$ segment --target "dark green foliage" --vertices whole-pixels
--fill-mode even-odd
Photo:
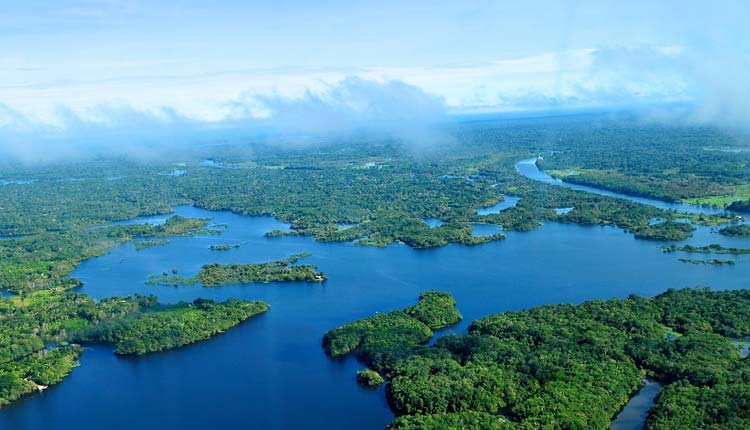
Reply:
[[[489,316],[472,322],[468,335],[452,335],[439,339],[434,347],[421,347],[407,331],[389,332],[378,320],[397,320],[404,315],[397,311],[362,320],[327,333],[324,345],[340,341],[336,356],[354,351],[365,363],[397,344],[399,354],[389,354],[390,360],[377,361],[378,370],[389,379],[386,391],[389,403],[399,417],[390,427],[397,429],[491,428],[537,429],[608,429],[614,416],[640,387],[646,375],[670,385],[657,402],[655,415],[649,422],[650,430],[693,428],[742,428],[749,416],[747,396],[738,394],[735,399],[724,401],[728,393],[740,393],[735,383],[748,380],[749,370],[729,337],[750,336],[750,290],[715,292],[704,289],[671,290],[652,299],[633,297],[623,300],[592,301],[579,305],[553,305]],[[673,392],[674,386],[702,393],[685,399]],[[362,339],[375,336],[378,341],[364,347]],[[667,341],[667,332],[677,332],[677,338]],[[689,416],[674,416],[675,407]],[[512,416],[512,422],[506,422],[504,416]]]
[[[462,318],[461,314],[457,311],[455,301],[449,293],[433,291],[421,293],[418,304],[404,310],[404,312],[410,316],[424,323],[433,330],[439,329],[459,322]]]
[[[363,386],[368,387],[376,387],[382,385],[384,382],[384,378],[377,372],[373,370],[369,369],[364,369],[357,372],[356,377],[358,383]]]
[[[695,386],[686,381],[681,381],[667,386],[660,395],[647,420],[647,429],[652,430],[743,430],[750,428],[750,383],[744,371],[742,378],[727,385],[711,386]]]
[[[739,200],[741,201],[736,201],[730,204],[727,208],[728,210],[738,212],[746,213],[750,213],[750,200],[743,200],[745,201]]]
[[[744,248],[726,248],[718,244],[709,244],[711,245],[704,246],[682,245],[684,246],[668,245],[662,246],[662,251],[666,253],[676,252],[676,251],[688,253],[719,254],[731,254],[735,255],[744,254],[750,254],[750,249]]]
[[[114,247],[138,237],[166,237],[199,234],[205,233],[208,220],[187,218],[174,216],[161,225],[124,225],[65,232],[52,232],[11,239],[0,240],[0,255],[5,256],[0,261],[0,288],[16,292],[61,287],[67,289],[80,285],[76,280],[65,277],[83,260],[104,254]]]
[[[733,265],[736,263],[735,260],[705,259],[697,259],[679,258],[678,260],[685,263],[697,265],[711,265],[716,266],[729,265]]]
[[[222,303],[200,300],[192,304],[159,305],[153,296],[112,297],[97,302],[85,295],[53,290],[43,290],[0,299],[0,406],[38,389],[37,385],[50,385],[59,382],[77,365],[80,348],[73,346],[61,346],[46,352],[45,344],[66,345],[68,341],[110,342],[115,344],[118,353],[142,353],[176,347],[207,338],[267,309],[267,305],[260,302],[245,302],[234,300]]]
[[[507,430],[513,429],[520,430],[520,428],[514,425],[510,425],[507,419],[490,414],[478,412],[470,411],[469,412],[426,415],[421,415],[401,416],[387,427],[391,430]]]
[[[296,254],[287,259],[263,263],[239,264],[231,264],[225,265],[216,263],[204,265],[196,276],[192,278],[184,278],[174,272],[171,275],[165,272],[160,275],[152,275],[147,282],[151,284],[166,285],[184,285],[200,283],[205,287],[213,287],[230,284],[247,283],[288,282],[292,281],[321,282],[327,280],[323,272],[318,272],[315,266],[309,265],[292,265],[300,259],[306,257],[310,254]]]
[[[265,312],[269,307],[265,303],[234,300],[220,303],[199,299],[191,304],[181,304],[155,308],[148,311],[109,321],[82,332],[76,337],[79,341],[110,343],[115,345],[117,354],[143,354],[182,346],[202,340],[224,331],[255,315]]]
[[[339,357],[353,352],[363,362],[375,370],[380,371],[412,353],[414,349],[428,341],[433,333],[427,325],[401,311],[394,311],[389,313],[381,314],[348,324],[327,332],[323,338],[323,347],[328,355],[332,357]]]
[[[750,335],[750,290],[742,290],[715,292],[708,289],[693,289],[677,290],[671,289],[655,298],[656,302],[663,313],[663,321],[665,325],[680,333],[701,332],[713,332],[731,338],[742,338]]]
[[[165,245],[169,243],[169,240],[161,239],[154,239],[152,240],[140,240],[134,242],[135,249],[138,251],[149,248],[154,247]]]
[[[679,241],[684,240],[690,237],[695,228],[694,226],[688,223],[669,221],[671,222],[663,222],[638,228],[634,232],[636,238],[660,241]]]
[[[344,325],[328,332],[324,335],[322,345],[327,354],[332,357],[338,357],[354,352],[358,358],[372,368],[378,371],[389,368],[398,361],[412,354],[430,339],[433,333],[430,327],[437,328],[457,322],[461,317],[455,307],[455,301],[449,293],[435,292],[428,292],[421,295],[418,304],[404,310],[380,314]]]
[[[221,245],[212,245],[209,247],[211,250],[222,251],[227,251],[235,248],[239,248],[241,246],[239,245],[233,245],[223,244]]]
[[[23,358],[17,361],[0,365],[0,407],[34,391],[40,391],[45,389],[50,385],[58,383],[78,365],[78,359],[81,351],[79,347],[72,346],[58,348],[48,351],[41,351]]]
[[[677,201],[688,198],[733,194],[736,186],[750,184],[749,153],[731,150],[744,142],[739,139],[711,127],[680,127],[647,125],[622,120],[589,123],[586,130],[574,122],[567,126],[556,127],[553,131],[555,152],[544,156],[544,169],[575,170],[577,174],[564,177],[566,181],[596,186],[628,194],[670,201]],[[739,211],[743,206],[739,203],[733,207]]]
[[[720,228],[719,233],[726,236],[735,237],[750,237],[750,225],[744,224],[736,225]]]

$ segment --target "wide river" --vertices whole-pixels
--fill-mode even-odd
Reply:
[[[264,238],[263,233],[285,225],[270,217],[246,217],[226,212],[210,212],[184,205],[174,211],[188,217],[207,217],[227,226],[223,235],[175,238],[167,245],[136,251],[130,242],[103,256],[86,261],[72,274],[84,282],[79,291],[97,298],[135,293],[154,294],[167,303],[203,297],[221,300],[234,297],[270,302],[272,310],[215,338],[180,349],[138,357],[117,358],[107,346],[86,347],[79,366],[60,384],[0,410],[0,429],[207,429],[383,429],[393,418],[381,390],[364,390],[355,383],[354,373],[362,366],[353,359],[330,361],[320,348],[321,336],[329,329],[371,314],[412,305],[421,291],[434,289],[452,292],[466,320],[445,332],[464,332],[471,320],[491,313],[522,309],[547,303],[576,303],[597,298],[626,297],[632,293],[649,296],[674,288],[701,285],[724,289],[746,288],[750,273],[750,255],[736,256],[736,266],[703,266],[680,263],[676,254],[662,254],[658,243],[637,240],[616,228],[547,223],[543,228],[525,233],[507,233],[508,239],[474,247],[454,245],[418,251],[397,243],[384,249],[358,246],[351,243],[320,243],[305,237]],[[225,286],[217,288],[152,286],[144,283],[148,275],[176,268],[182,275],[194,275],[203,263],[257,262],[280,259],[301,251],[314,254],[304,262],[315,264],[330,277],[325,284],[293,283]],[[750,240],[725,238],[703,227],[686,243],[749,247]],[[225,252],[208,250],[211,244],[239,244],[243,246]]]

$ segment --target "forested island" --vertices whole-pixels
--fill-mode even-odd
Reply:
[[[398,417],[389,427],[402,430],[459,428],[464,429],[608,429],[613,418],[648,377],[666,385],[649,415],[646,425],[647,430],[715,429],[740,430],[750,427],[750,369],[731,339],[750,336],[750,290],[716,292],[705,289],[670,290],[654,298],[636,297],[587,302],[580,305],[550,305],[489,316],[472,322],[467,335],[445,335],[433,346],[426,345],[432,334],[430,320],[455,321],[456,312],[445,293],[434,293],[445,299],[440,306],[429,306],[433,315],[425,322],[410,314],[412,308],[377,315],[333,329],[323,337],[323,348],[333,358],[354,352],[357,358],[388,381],[386,393],[389,404]],[[423,296],[417,306],[427,306],[430,300]]]
[[[233,245],[225,244],[221,244],[219,245],[210,245],[209,249],[217,251],[226,251],[238,248],[242,245],[238,244]]]
[[[669,245],[662,246],[662,251],[666,253],[680,252],[689,253],[714,254],[731,254],[733,255],[750,254],[750,248],[726,248],[719,244],[712,244],[704,246],[684,245],[683,246]]]
[[[191,278],[184,278],[174,271],[170,274],[166,272],[159,275],[153,275],[148,279],[147,283],[155,285],[187,285],[199,283],[205,287],[213,287],[231,284],[281,282],[301,281],[306,282],[324,282],[327,278],[322,272],[318,272],[315,266],[309,265],[294,265],[297,261],[311,254],[296,254],[286,259],[261,263],[237,264],[221,264],[215,263],[202,266],[197,275]]]
[[[142,354],[181,346],[208,338],[268,309],[265,303],[234,300],[220,303],[204,300],[173,305],[160,305],[153,296],[112,297],[98,302],[84,295],[54,290],[43,290],[29,293],[0,300],[0,407],[22,396],[59,382],[77,365],[81,348],[69,342],[89,342],[113,344],[118,354]]]
[[[679,258],[678,261],[685,263],[697,265],[708,265],[717,266],[732,265],[736,264],[736,261],[732,259],[725,260],[719,259],[697,259],[683,258]]]

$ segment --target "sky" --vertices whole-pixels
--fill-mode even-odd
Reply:
[[[746,74],[750,66],[749,1],[639,1],[474,1],[377,1],[336,0],[259,2],[255,1],[29,0],[14,2],[7,0],[0,18],[0,145],[8,146],[8,136],[80,132],[147,125],[213,124],[270,121],[282,126],[348,123],[426,121],[454,113],[582,108],[614,108],[685,102],[695,107],[692,120],[740,127],[748,124],[750,85]]]

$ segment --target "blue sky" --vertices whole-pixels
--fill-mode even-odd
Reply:
[[[750,7],[747,1],[447,1],[197,1],[30,0],[5,4],[0,19],[0,131],[56,131],[86,126],[126,126],[133,118],[158,122],[191,121],[209,123],[275,118],[300,119],[325,105],[335,120],[350,119],[360,114],[369,121],[387,110],[387,119],[421,118],[436,112],[506,111],[585,107],[614,107],[672,102],[694,103],[700,120],[745,123],[750,107],[740,94],[750,94],[746,71],[750,63],[750,36],[746,30]]]

